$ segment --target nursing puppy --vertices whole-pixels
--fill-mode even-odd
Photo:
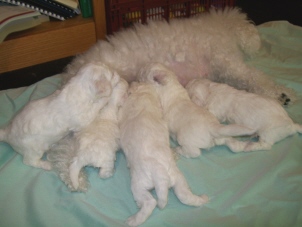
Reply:
[[[161,209],[165,207],[167,203],[169,187],[172,187],[176,195],[182,203],[193,206],[200,206],[208,202],[208,198],[206,195],[198,196],[192,193],[183,175],[178,168],[175,161],[170,147],[168,129],[163,117],[159,99],[152,85],[140,84],[133,82],[129,90],[129,96],[125,104],[121,109],[120,116],[121,146],[124,152],[130,169],[131,179],[131,187],[134,198],[140,210],[134,215],[127,220],[128,225],[135,226],[142,224],[151,214],[156,205]],[[154,187],[158,198],[157,203],[150,191]]]
[[[137,75],[141,67],[150,62],[160,62],[175,73],[180,83],[184,86],[194,78],[207,78],[213,81],[225,83],[237,88],[260,94],[265,94],[281,101],[283,105],[294,99],[293,90],[277,84],[265,74],[259,70],[248,65],[245,61],[245,55],[252,55],[257,52],[261,45],[261,41],[257,29],[238,8],[227,8],[223,10],[211,9],[209,13],[204,13],[197,17],[170,20],[170,22],[160,21],[149,21],[147,25],[136,24],[134,28],[125,29],[108,37],[107,41],[101,40],[85,53],[75,58],[67,68],[66,80],[73,76],[78,69],[82,65],[88,62],[102,62],[120,74],[125,79],[129,82],[137,80]]]
[[[113,175],[114,171],[114,164],[116,157],[116,152],[119,148],[119,143],[118,110],[125,101],[127,97],[128,84],[125,80],[121,79],[115,87],[113,88],[111,96],[107,104],[100,112],[96,119],[89,124],[88,126],[77,132],[71,137],[66,138],[52,149],[58,152],[52,152],[48,155],[59,175],[71,191],[77,190],[82,191],[86,191],[88,185],[85,181],[83,173],[80,174],[82,168],[86,166],[91,166],[100,168],[99,175],[102,178],[107,178]]]
[[[55,143],[65,136],[71,131],[77,131],[88,125],[97,115],[100,109],[106,105],[110,97],[112,89],[115,86],[119,79],[118,75],[114,73],[105,66],[101,64],[90,64],[85,65],[78,71],[77,75],[70,80],[62,89],[55,92],[51,95],[42,99],[36,100],[29,103],[17,114],[6,128],[0,130],[0,140],[8,142],[13,148],[16,151],[23,155],[23,160],[24,164],[40,168],[47,170],[51,170],[51,164],[47,161],[42,160],[43,154]]]
[[[242,125],[255,130],[259,137],[259,142],[250,142],[244,150],[246,151],[259,150],[269,150],[273,144],[285,138],[298,132],[302,134],[302,126],[294,123],[285,110],[280,106],[278,102],[268,97],[258,95],[241,90],[238,90],[225,84],[215,83],[205,79],[194,79],[187,84],[186,88],[190,97],[194,103],[207,109],[218,118],[220,122],[234,123]]]
[[[72,132],[62,139],[50,148],[49,152],[47,152],[47,160],[51,161],[52,170],[56,172],[61,180],[63,181],[70,191],[75,191],[86,192],[90,186],[86,172],[84,168],[80,170],[80,172],[78,176],[78,180],[79,184],[76,190],[71,181],[69,168],[73,157],[75,156],[78,148],[78,144],[75,139],[74,132]]]
[[[198,157],[201,153],[200,148],[207,149],[217,145],[227,145],[232,151],[237,152],[242,150],[246,144],[244,142],[238,141],[229,137],[234,136],[249,135],[254,133],[254,130],[240,125],[226,125],[220,124],[215,116],[205,109],[198,106],[191,101],[187,92],[183,86],[178,81],[174,73],[161,64],[155,63],[146,65],[142,70],[139,77],[140,80],[153,84],[160,98],[164,114],[164,118],[167,122],[171,137],[175,140],[177,140],[180,146],[175,151],[186,157]]]

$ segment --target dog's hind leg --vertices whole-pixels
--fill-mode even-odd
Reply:
[[[114,173],[114,160],[110,161],[108,161],[104,162],[100,168],[99,175],[100,177],[106,179],[104,178],[108,178],[111,177]]]
[[[142,188],[137,188],[137,184],[136,182],[135,187],[131,187],[134,198],[137,204],[140,209],[135,215],[130,216],[127,220],[127,224],[130,226],[137,226],[141,224],[147,220],[147,219],[152,213],[157,203],[150,192],[146,189]]]
[[[270,150],[272,146],[273,145],[264,141],[260,138],[259,142],[249,142],[245,148],[244,151],[246,152],[255,151],[266,150]]]
[[[225,145],[233,152],[240,152],[245,151],[245,149],[247,146],[248,142],[244,141],[240,141],[233,138],[226,137],[228,138],[222,137],[224,138],[215,138],[215,144],[218,145]]]
[[[176,170],[176,178],[175,183],[173,187],[175,193],[179,200],[184,204],[192,206],[200,206],[208,202],[209,200],[208,196],[207,195],[203,195],[199,196],[193,194],[190,189],[185,178],[181,172],[177,169]]]
[[[78,189],[79,185],[79,174],[83,166],[76,157],[72,162],[70,166],[69,165],[69,170],[70,178],[72,185],[75,189],[76,190]]]
[[[170,186],[170,178],[168,174],[166,169],[162,166],[157,164],[155,169],[153,165],[153,170],[154,168],[155,172],[153,175],[153,181],[155,189],[158,199],[157,204],[160,209],[162,209],[166,206],[168,199],[168,193]]]

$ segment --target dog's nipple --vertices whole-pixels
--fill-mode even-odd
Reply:
[[[180,52],[176,54],[175,57],[175,61],[180,62],[184,62],[185,60],[185,53],[184,52]]]

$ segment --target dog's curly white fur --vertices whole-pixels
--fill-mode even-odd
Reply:
[[[131,187],[134,198],[140,210],[134,215],[129,218],[126,222],[131,226],[136,226],[142,224],[151,214],[156,205],[161,209],[166,206],[168,197],[168,189],[172,186],[176,195],[182,203],[194,206],[200,206],[208,201],[207,195],[197,196],[192,193],[183,175],[178,168],[169,144],[169,135],[167,125],[163,118],[159,99],[152,85],[144,84],[140,84],[133,82],[129,90],[129,95],[128,99],[122,108],[120,114],[121,146],[124,152],[130,169],[131,179]],[[157,203],[150,191],[154,187],[158,198]]]
[[[255,129],[259,137],[259,142],[250,142],[244,150],[246,151],[259,150],[269,150],[273,144],[285,138],[298,132],[302,134],[302,126],[294,123],[282,106],[275,100],[269,97],[262,96],[233,88],[233,87],[223,84],[212,82],[206,79],[194,79],[187,84],[186,88],[192,101],[198,105],[207,109],[217,117],[220,122],[235,123],[243,125],[250,128]]]
[[[197,157],[201,153],[200,148],[205,149],[211,148],[215,145],[227,145],[232,151],[237,152],[242,150],[245,144],[246,143],[231,138],[231,136],[237,136],[254,134],[255,130],[239,125],[234,124],[230,125],[226,125],[220,124],[217,118],[207,110],[198,106],[192,102],[186,90],[178,81],[174,73],[161,64],[157,63],[149,64],[141,70],[139,80],[153,84],[160,98],[165,120],[167,121],[171,137],[178,142],[180,146],[175,149],[178,153],[187,157]]]
[[[118,82],[119,77],[113,73],[109,68],[101,64],[94,64],[90,63],[80,68],[75,77],[72,78],[62,89],[55,92],[49,96],[29,103],[17,114],[6,128],[0,130],[0,139],[7,142],[18,152],[23,155],[23,162],[28,165],[49,170],[51,166],[50,162],[42,159],[44,153],[55,143],[65,136],[71,131],[78,131],[90,123],[97,115],[100,109],[106,105],[111,95],[112,87]]]
[[[112,176],[114,172],[114,164],[117,150],[119,149],[119,141],[118,110],[125,101],[127,97],[128,84],[125,80],[121,79],[113,89],[110,99],[105,107],[100,112],[98,116],[89,125],[78,132],[76,132],[70,137],[64,138],[59,144],[55,146],[49,154],[48,157],[52,162],[60,177],[65,183],[71,191],[77,190],[80,191],[86,191],[88,185],[84,178],[82,168],[86,166],[91,166],[100,168],[99,175],[102,178],[107,178]]]
[[[227,8],[223,10],[211,9],[209,13],[205,13],[200,16],[187,19],[178,19],[172,20],[168,23],[164,21],[150,21],[148,25],[143,25],[137,24],[133,29],[125,29],[112,36],[108,37],[108,41],[100,41],[85,53],[75,58],[67,68],[66,72],[66,80],[74,75],[80,66],[88,62],[102,62],[118,72],[124,78],[129,82],[136,80],[136,76],[140,68],[149,62],[159,62],[165,65],[176,74],[181,84],[185,86],[192,78],[207,78],[211,80],[229,84],[237,88],[260,94],[265,94],[281,101],[283,104],[287,104],[295,96],[292,90],[283,86],[275,84],[274,81],[262,72],[246,64],[244,54],[251,55],[257,51],[261,45],[261,41],[257,29],[238,8]]]

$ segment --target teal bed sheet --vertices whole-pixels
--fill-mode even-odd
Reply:
[[[171,227],[184,226],[225,227],[246,226],[285,227],[302,226],[302,135],[296,134],[274,145],[270,151],[243,153],[232,153],[226,146],[221,146],[208,150],[204,150],[200,157],[193,159],[179,158],[177,164],[185,176],[194,194],[208,194],[211,202],[200,208],[190,207],[182,204],[170,189],[168,204],[164,210],[155,209],[151,216],[142,226],[147,227],[159,226]],[[126,226],[125,220],[138,211],[130,189],[130,177],[124,154],[120,150],[117,154],[116,171],[113,177],[103,180],[98,177],[98,171],[91,167],[86,167],[90,184],[90,188],[87,193],[70,192],[54,172],[39,169],[27,166],[22,163],[22,157],[17,153],[6,143],[0,141],[0,227],[52,227],[56,226],[73,227],[111,226],[115,227]],[[258,26],[264,46],[256,57],[248,60],[250,64],[270,75],[271,79],[294,89],[298,95],[297,101],[286,109],[295,122],[302,124],[302,28],[291,24],[285,21],[277,21],[263,24]],[[28,101],[46,96],[56,90],[60,83],[61,75],[56,75],[28,87],[0,91],[0,127],[4,126],[20,108],[24,106]]]

